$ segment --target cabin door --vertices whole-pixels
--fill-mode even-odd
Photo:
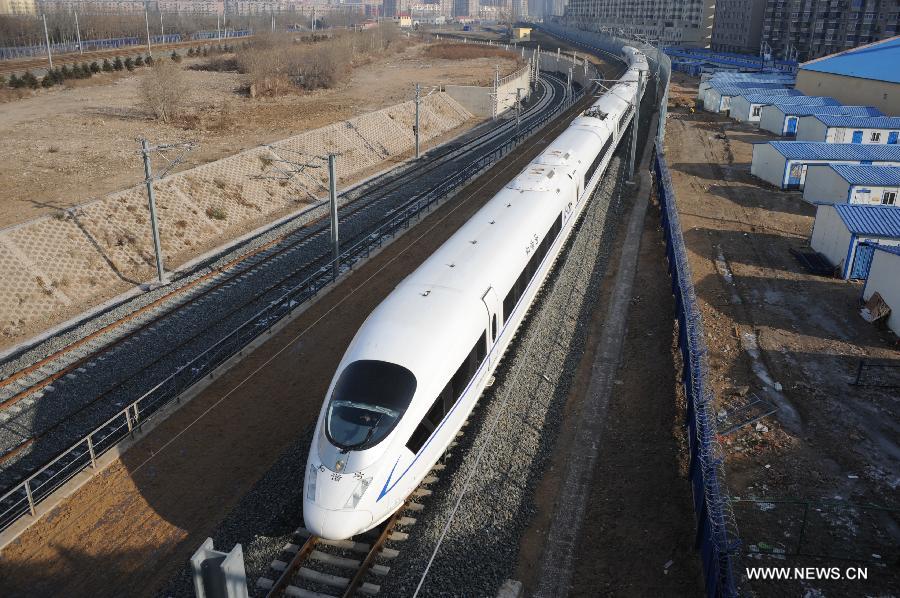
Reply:
[[[486,309],[487,317],[487,339],[489,349],[494,346],[500,333],[500,327],[502,322],[500,319],[500,302],[492,286],[487,290],[482,299]],[[488,358],[491,362],[496,359],[490,349]]]

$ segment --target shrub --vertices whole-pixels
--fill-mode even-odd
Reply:
[[[105,72],[111,72],[113,69],[112,63],[106,58],[104,58],[102,65],[102,71]]]
[[[209,49],[208,47],[204,47],[202,51],[202,54],[204,57],[208,57],[209,55]]]
[[[195,55],[195,51],[193,47],[190,47],[187,53],[188,56],[190,57],[194,57]]]
[[[7,81],[5,77],[1,75],[0,76],[0,87],[6,85]]]
[[[178,115],[184,98],[188,90],[182,71],[174,64],[168,61],[161,61],[153,67],[150,74],[140,84],[140,97],[145,108],[161,121],[167,123]]]
[[[84,78],[89,78],[93,75],[93,71],[91,69],[89,64],[85,62],[81,64],[81,71]]]
[[[117,71],[120,71],[124,69],[124,64],[121,58],[121,57],[118,56],[114,59],[113,64],[113,69]]]
[[[179,55],[177,51],[173,50],[171,56],[172,61],[176,63],[180,63],[182,59],[180,55]]]
[[[64,64],[61,68],[61,77],[64,81],[73,77],[73,73],[69,66]]]
[[[222,220],[226,219],[227,215],[223,209],[218,207],[209,207],[206,211],[207,217],[218,220]]]
[[[56,84],[63,84],[64,79],[61,68],[57,67],[52,71],[51,75],[53,79]]]
[[[95,61],[92,61],[90,65],[90,69],[93,74],[100,73],[101,69],[100,65]]]
[[[144,64],[144,60],[143,56],[139,55],[135,58],[134,63],[135,67],[142,67]]]
[[[40,84],[38,80],[33,73],[27,71],[22,75],[23,87],[29,87],[32,89],[37,89]]]
[[[126,68],[129,72],[134,71],[135,65],[134,66],[134,61],[131,57],[127,57],[124,62],[125,69]]]
[[[48,72],[41,80],[41,87],[48,88],[56,84],[55,78],[53,76],[52,72]]]
[[[145,62],[147,66],[151,66],[154,64],[154,60],[152,56],[148,54],[146,58],[145,57]]]

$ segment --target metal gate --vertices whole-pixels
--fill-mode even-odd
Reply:
[[[868,276],[875,249],[875,243],[862,242],[858,244],[854,256],[851,272],[849,278],[854,279],[866,279]]]

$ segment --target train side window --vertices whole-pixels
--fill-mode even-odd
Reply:
[[[444,388],[441,392],[440,396],[444,404],[444,409],[445,413],[450,411],[450,410],[455,403],[456,398],[453,392],[452,382],[448,382]]]
[[[420,423],[415,430],[406,444],[406,446],[412,453],[417,454],[421,449],[430,437],[432,432],[426,428],[423,424]]]
[[[511,314],[514,308],[516,303],[514,295],[514,285],[507,294],[503,302],[503,310],[504,322],[508,322]]]
[[[491,338],[496,342],[498,328],[497,315],[493,314],[491,322]]]
[[[472,373],[473,376],[478,367],[484,360],[487,354],[487,333],[485,330],[473,349],[474,360],[473,361]]]
[[[435,401],[421,424],[427,427],[428,423],[432,425],[432,431],[438,426],[443,419],[445,415],[444,403],[443,402],[442,397],[439,396]]]

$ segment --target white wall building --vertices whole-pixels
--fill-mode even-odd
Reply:
[[[826,258],[838,271],[840,277],[846,279],[861,279],[866,277],[871,262],[875,244],[900,247],[900,209],[884,206],[865,206],[845,204],[823,204],[818,206],[810,243],[811,247]]]
[[[867,117],[884,116],[877,108],[865,106],[815,105],[792,104],[777,102],[772,105],[763,107],[760,119],[760,128],[781,136],[795,136],[799,122],[799,118],[816,114],[837,114]]]
[[[900,144],[900,117],[858,117],[842,115],[828,115],[820,114],[801,118],[798,123],[797,134],[797,140],[812,141],[821,141],[829,143],[892,144]]]
[[[871,264],[862,295],[864,301],[868,301],[874,293],[878,293],[891,310],[886,322],[888,326],[896,335],[900,336],[900,250],[891,247],[877,246],[874,251]]]
[[[729,114],[730,117],[741,122],[759,122],[761,114],[762,108],[767,105],[771,105],[777,102],[782,103],[794,98],[807,98],[801,92],[791,89],[789,93],[776,96],[765,93],[746,93],[732,99],[730,103]]]
[[[815,164],[866,164],[882,166],[900,166],[900,145],[833,144],[795,141],[772,141],[754,144],[751,168],[751,174],[783,189],[799,189],[803,188],[807,174],[808,167]]]
[[[822,165],[812,165],[808,167],[803,193],[803,199],[813,204],[826,203],[845,203],[865,205],[884,205],[900,207],[898,200],[900,193],[900,168],[863,165],[835,164],[826,164]]]
[[[715,85],[707,89],[703,97],[704,110],[717,113],[729,111],[731,99],[744,94],[767,94],[771,96],[793,96],[794,90],[784,87],[779,83],[749,82],[744,83],[721,85]]]

